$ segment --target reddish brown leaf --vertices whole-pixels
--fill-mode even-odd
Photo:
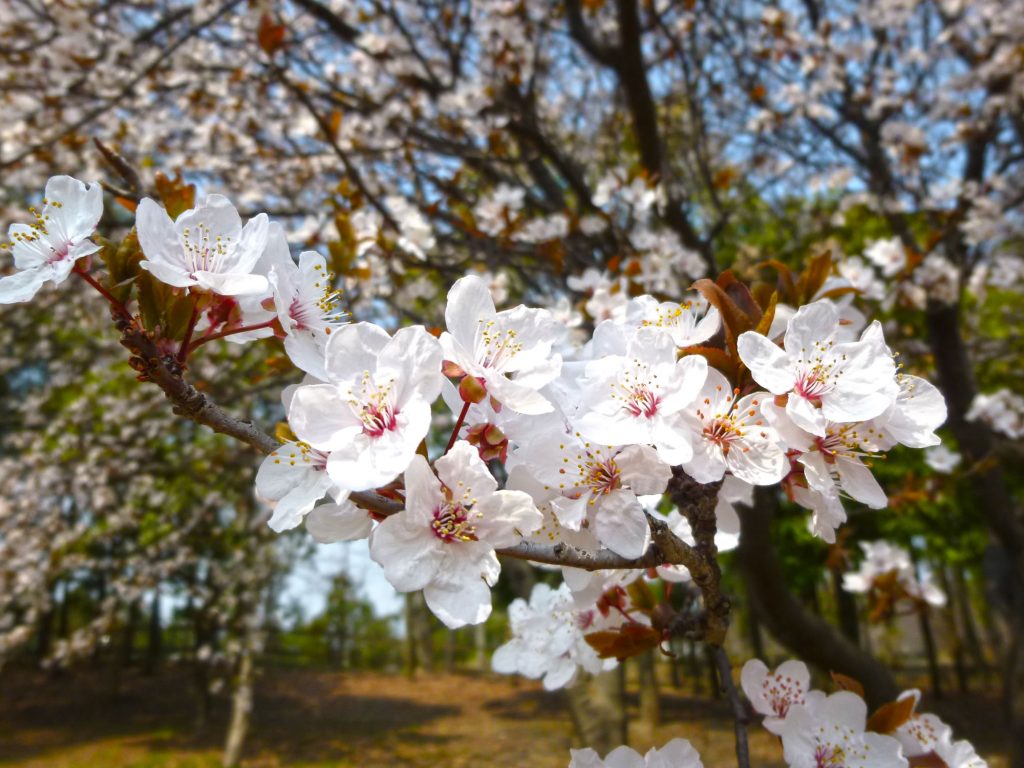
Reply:
[[[715,347],[703,346],[692,346],[684,349],[682,354],[699,354],[707,360],[709,365],[715,368],[729,379],[731,383],[736,384],[735,378],[738,370],[736,359],[732,357],[724,350]]]
[[[655,596],[648,583],[642,579],[633,582],[627,589],[629,595],[633,606],[637,609],[645,613],[653,610],[657,602]]]
[[[154,181],[157,192],[171,218],[175,219],[182,213],[194,207],[195,195],[195,184],[185,184],[179,171],[172,180],[161,172],[156,172]]]
[[[869,719],[867,725],[867,730],[882,734],[891,734],[910,719],[917,700],[912,696],[908,696],[902,699],[885,704],[876,711]]]
[[[832,260],[830,250],[812,258],[798,281],[799,303],[804,304],[808,303],[815,298],[832,271]]]
[[[750,317],[742,311],[723,289],[718,284],[706,278],[696,281],[690,288],[699,291],[711,305],[719,310],[726,333],[726,342],[730,351],[736,356],[736,340],[740,334],[752,328],[754,324]]]
[[[134,200],[127,198],[119,196],[115,196],[115,201],[130,212],[135,213],[138,203]]]
[[[270,14],[264,13],[261,17],[257,35],[260,48],[269,55],[272,55],[283,46],[286,32],[286,26],[276,23]]]
[[[854,693],[863,698],[865,693],[862,685],[857,680],[832,670],[831,675],[833,681],[840,690],[849,691]]]
[[[627,624],[616,631],[602,631],[589,634],[584,637],[587,643],[592,646],[601,658],[615,658],[620,661],[637,655],[660,644],[661,636],[658,631],[648,626],[636,624]]]

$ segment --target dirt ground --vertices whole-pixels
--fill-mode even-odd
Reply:
[[[265,672],[259,683],[251,733],[243,763],[246,768],[294,767],[485,768],[566,768],[574,736],[562,695],[544,692],[537,684],[519,679],[420,673],[415,679],[381,674],[280,670]],[[154,678],[126,674],[115,688],[110,678],[77,674],[55,677],[6,671],[0,683],[0,766],[23,768],[213,768],[219,765],[219,748],[227,717],[225,704],[218,701],[204,736],[193,733],[195,707],[189,674],[170,670]],[[654,729],[634,721],[630,733],[631,745],[641,751],[677,736],[688,738],[700,752],[706,768],[732,765],[733,728],[725,703],[667,688],[662,698],[662,724]],[[995,701],[958,701],[957,712],[939,711],[975,739],[982,753],[990,755],[1001,746],[998,730],[985,735],[993,720]],[[752,764],[766,768],[782,767],[779,743],[756,725],[751,728]]]

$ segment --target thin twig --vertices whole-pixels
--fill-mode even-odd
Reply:
[[[721,685],[732,707],[735,732],[735,746],[738,768],[750,768],[749,748],[747,737],[747,726],[749,719],[746,708],[733,681],[731,663],[726,652],[722,646],[716,644],[712,647],[712,654],[716,662]]]

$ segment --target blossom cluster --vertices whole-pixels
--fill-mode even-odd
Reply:
[[[843,589],[855,593],[869,593],[875,590],[891,591],[898,590],[896,598],[905,597],[939,607],[946,603],[946,596],[934,582],[931,574],[919,579],[909,551],[883,540],[859,542],[864,556],[857,571],[843,574]]]
[[[987,764],[967,741],[954,741],[951,727],[934,715],[916,711],[921,696],[918,690],[904,691],[896,701],[886,705],[869,720],[867,704],[857,691],[846,689],[830,694],[811,688],[809,669],[800,661],[787,661],[771,672],[760,659],[746,662],[741,674],[742,687],[754,710],[764,716],[763,726],[781,739],[786,764],[795,768],[811,768],[823,766],[857,765],[866,768],[896,768],[910,765],[909,759],[936,756],[951,768],[982,768]],[[847,680],[851,689],[857,685]]]

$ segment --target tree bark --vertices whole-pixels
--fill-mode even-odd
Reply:
[[[162,631],[160,611],[161,605],[159,585],[153,593],[150,609],[144,671],[147,675],[154,673],[158,666],[162,655]]]
[[[653,732],[660,723],[660,705],[659,688],[657,678],[656,658],[654,649],[649,649],[636,658],[638,675],[640,720]]]
[[[591,678],[581,678],[567,690],[570,710],[580,743],[595,750],[603,756],[617,747],[628,743],[628,729],[624,696],[624,665]]]
[[[232,698],[231,717],[223,757],[223,768],[233,768],[239,764],[244,743],[249,727],[253,703],[253,688],[254,668],[253,651],[248,637],[244,644],[234,685]]]
[[[896,698],[900,690],[889,670],[876,659],[862,651],[822,619],[808,612],[789,590],[771,541],[770,530],[771,520],[779,504],[775,489],[758,487],[755,492],[755,505],[753,509],[737,505],[742,528],[738,553],[738,559],[754,609],[759,619],[777,640],[798,657],[826,671],[836,671],[856,679],[864,686],[869,704],[876,706]]]

